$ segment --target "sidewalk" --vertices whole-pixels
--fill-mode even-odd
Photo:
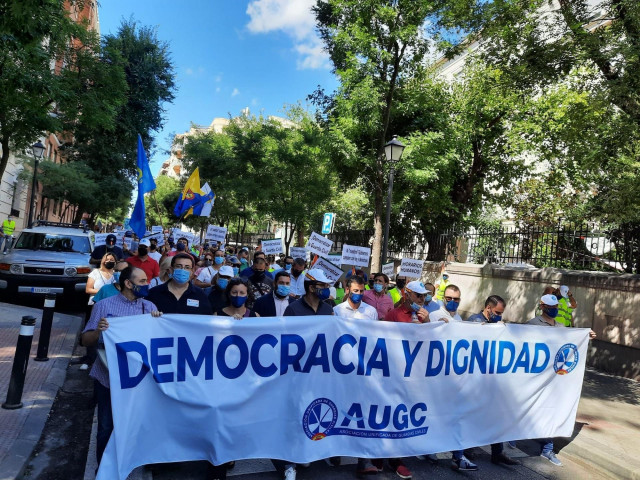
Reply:
[[[36,326],[26,375],[22,400],[24,405],[21,409],[13,410],[0,409],[0,480],[9,480],[17,477],[38,441],[59,388],[64,383],[67,367],[82,320],[80,316],[66,315],[55,313],[52,328],[47,362],[34,362],[37,350],[42,310],[4,303],[0,303],[0,403],[5,402],[22,316],[31,315],[36,318]]]
[[[601,373],[591,370],[586,371],[573,438],[567,444],[558,442],[558,447],[565,445],[561,450],[561,456],[569,457],[575,462],[602,470],[615,477],[620,478],[640,480],[640,383],[630,380]]]

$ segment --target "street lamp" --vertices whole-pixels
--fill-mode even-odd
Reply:
[[[391,202],[393,187],[394,173],[395,165],[400,159],[406,146],[398,141],[395,134],[391,140],[385,146],[385,156],[390,168],[389,175],[389,182],[387,202],[385,230],[382,257],[382,263],[384,264],[387,259],[387,255],[389,239],[390,216],[391,206]]]
[[[244,208],[243,206],[239,206],[238,209],[238,222],[236,236],[236,250],[238,250],[240,237],[240,219],[241,215],[244,210]]]
[[[32,189],[31,202],[29,211],[28,222],[28,227],[31,228],[35,206],[36,191],[37,181],[37,176],[38,166],[40,159],[42,159],[45,150],[45,146],[39,141],[31,146],[35,162],[34,167],[32,183]]]

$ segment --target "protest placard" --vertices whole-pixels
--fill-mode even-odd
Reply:
[[[290,247],[290,256],[294,258],[301,258],[307,260],[309,259],[309,252],[303,247]]]
[[[161,233],[163,232],[163,230],[162,226],[152,226],[151,232],[152,234]]]
[[[424,260],[418,260],[406,258],[403,258],[401,262],[400,270],[398,274],[400,276],[404,276],[408,278],[421,278],[424,262]]]
[[[155,239],[157,242],[157,246],[160,247],[164,245],[164,236],[161,230],[160,232],[151,234],[151,235],[144,237],[150,239],[148,240]]]
[[[392,279],[393,278],[395,274],[394,263],[392,262],[382,266],[382,273],[386,275],[390,278]]]
[[[370,255],[371,249],[367,247],[351,246],[353,245],[343,244],[342,255],[342,264],[347,265],[366,267],[369,265],[370,259]]]
[[[174,242],[177,243],[178,239],[181,238],[186,238],[188,242],[189,246],[193,245],[196,239],[196,237],[193,233],[185,231],[176,228],[172,230],[172,234]],[[198,237],[198,242],[196,243],[199,243],[199,239]]]
[[[262,251],[267,255],[273,255],[278,254],[283,252],[282,241],[279,237],[278,239],[266,240],[262,240],[261,243],[262,247]]]
[[[332,284],[338,281],[341,277],[344,272],[337,266],[328,260],[324,258],[320,257],[313,266],[313,268],[317,268],[322,270],[325,274]]]
[[[205,239],[214,241],[224,243],[227,232],[227,228],[213,225],[208,225],[206,234]]]
[[[305,247],[309,251],[315,254],[320,255],[328,255],[330,251],[333,244],[333,241],[313,231]]]
[[[106,233],[96,233],[94,237],[94,247],[105,245],[106,241],[106,237],[110,234]]]
[[[332,254],[325,257],[327,259],[333,263],[333,264],[338,266],[342,266],[343,262],[342,261],[342,255],[338,254],[336,255]]]

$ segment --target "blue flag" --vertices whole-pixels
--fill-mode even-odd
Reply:
[[[142,194],[150,192],[156,188],[155,182],[151,174],[148,160],[143,145],[142,140],[140,135],[138,135],[137,162],[137,178],[139,190]]]
[[[188,216],[191,208],[202,203],[204,203],[201,198],[206,194],[200,188],[199,169],[197,166],[196,168],[188,179],[182,192],[174,208],[174,215],[177,217]]]
[[[140,135],[138,135],[137,167],[138,177],[137,175],[138,189],[138,194],[135,206],[129,223],[131,228],[138,237],[142,238],[146,231],[146,216],[144,198],[144,194],[155,189],[156,186],[150,171],[149,166]]]

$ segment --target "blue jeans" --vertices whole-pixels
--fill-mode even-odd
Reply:
[[[96,380],[94,380],[94,390],[97,401],[98,411],[98,421],[97,438],[96,453],[98,464],[100,463],[102,457],[107,444],[113,430],[113,423],[111,403],[110,393],[110,389],[105,387]]]
[[[9,235],[0,234],[0,249],[4,240],[4,253],[7,253],[8,249],[11,248],[12,242],[12,237]]]
[[[554,444],[553,443],[553,439],[551,438],[545,438],[541,439],[537,439],[536,441],[540,444],[541,448],[541,453],[548,453],[553,451]]]

